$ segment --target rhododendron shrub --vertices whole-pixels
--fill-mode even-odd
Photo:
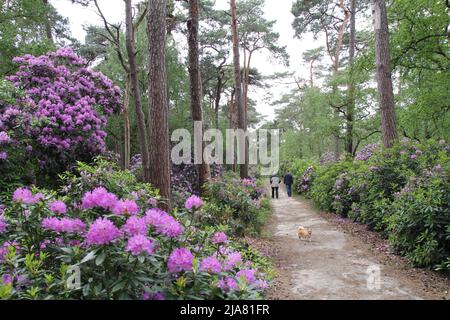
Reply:
[[[209,201],[202,209],[201,218],[212,225],[223,224],[229,225],[233,234],[241,235],[246,232],[253,233],[258,233],[264,222],[265,214],[268,210],[269,206],[267,197],[265,197],[265,189],[261,186],[257,185],[256,180],[252,180],[246,179],[242,180],[232,174],[227,174],[223,177],[218,179],[213,179],[204,186],[205,193]]]
[[[86,67],[86,61],[80,58],[70,49],[62,48],[55,52],[36,57],[31,55],[14,58],[14,62],[18,65],[19,71],[6,78],[18,89],[25,93],[13,103],[0,105],[0,130],[21,130],[17,135],[17,142],[22,144],[25,137],[32,142],[26,146],[28,152],[35,158],[42,169],[60,172],[66,169],[77,160],[87,160],[105,151],[105,128],[108,115],[121,111],[121,96],[120,89],[116,86],[104,75]]]
[[[267,286],[265,268],[260,262],[264,259],[255,252],[247,254],[247,249],[227,236],[228,228],[221,226],[206,226],[200,221],[193,221],[191,211],[201,210],[205,202],[199,198],[194,201],[196,205],[187,211],[166,212],[154,207],[153,202],[135,198],[135,190],[143,185],[137,183],[119,194],[115,194],[108,187],[95,184],[94,188],[81,191],[81,195],[72,198],[71,191],[58,194],[27,188],[19,188],[11,197],[11,204],[5,207],[0,216],[0,298],[19,299],[220,299],[252,299],[260,297]],[[130,204],[131,210],[117,212],[117,204],[123,209],[124,203]],[[65,182],[74,180],[65,178]]]

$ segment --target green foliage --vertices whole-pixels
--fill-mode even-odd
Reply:
[[[317,167],[316,174],[317,175],[313,182],[311,190],[309,194],[314,203],[320,210],[331,211],[332,209],[333,198],[331,197],[333,188],[337,179],[341,173],[349,171],[351,166],[351,162],[338,162],[327,165]]]
[[[247,185],[234,174],[226,174],[223,178],[211,181],[206,184],[204,188],[208,204],[203,210],[205,219],[212,225],[216,225],[224,222],[229,225],[232,233],[238,235],[242,235],[248,232],[253,233],[258,233],[261,229],[269,212],[269,201],[263,197],[265,193],[264,189],[255,185]]]

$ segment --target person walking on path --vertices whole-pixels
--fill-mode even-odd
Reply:
[[[284,177],[283,181],[286,186],[288,197],[291,197],[292,195],[292,194],[293,176],[288,172],[287,172]]]
[[[272,190],[272,198],[275,198],[275,195],[278,200],[278,194],[279,196],[278,189],[279,191],[280,178],[276,175],[278,174],[273,174],[270,179],[270,182]]]

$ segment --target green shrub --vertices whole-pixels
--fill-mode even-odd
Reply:
[[[450,266],[444,263],[450,259],[450,182],[448,178],[449,170],[444,170],[443,166],[437,166],[424,177],[418,178],[412,178],[401,192],[397,193],[395,199],[392,203],[392,213],[388,221],[389,240],[392,244],[399,252],[407,257],[417,266],[436,266],[440,265],[440,269],[450,274]]]
[[[223,178],[211,180],[204,187],[206,197],[208,204],[204,210],[208,220],[212,224],[222,223],[228,219],[227,223],[231,228],[231,232],[236,235],[242,235],[247,232],[258,233],[264,222],[262,218],[269,209],[269,205],[268,201],[263,201],[263,197],[265,193],[265,188],[256,186],[256,181],[247,179],[242,180],[233,174],[225,174]]]
[[[342,173],[347,172],[351,167],[351,162],[338,162],[336,163],[331,163],[327,165],[317,167],[316,176],[312,185],[311,190],[309,194],[314,203],[318,209],[326,211],[333,211],[332,203],[334,202],[333,195],[333,189],[337,179]]]

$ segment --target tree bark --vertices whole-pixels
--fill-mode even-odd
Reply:
[[[199,13],[198,0],[189,0],[189,14],[190,18],[187,24],[188,28],[189,68],[190,84],[191,106],[191,115],[193,123],[196,122],[202,122],[202,127],[204,127],[203,123],[202,108],[202,100],[201,83],[199,63],[199,44],[198,40],[199,20]],[[208,160],[203,158],[203,152],[206,144],[202,141],[201,150],[202,155],[201,157],[202,161],[197,166],[199,181],[200,192],[203,186],[210,178],[210,170]]]
[[[149,120],[150,146],[150,181],[156,188],[160,190],[160,194],[167,202],[161,205],[165,209],[170,209],[171,188],[170,165],[169,159],[170,155],[169,148],[168,109],[167,80],[165,58],[166,36],[166,0],[149,0],[149,7],[147,18],[148,23],[149,69],[149,109],[150,116]]]
[[[234,71],[235,83],[235,98],[238,116],[239,128],[246,132],[246,128],[245,109],[242,92],[242,82],[240,66],[239,38],[238,34],[237,23],[236,0],[230,0],[231,14],[231,25],[232,31],[233,51]],[[242,179],[248,177],[248,165],[247,158],[245,155],[245,163],[240,165],[240,176]]]
[[[149,150],[148,143],[148,138],[145,121],[145,117],[142,106],[141,95],[138,80],[136,60],[135,31],[133,26],[132,7],[131,0],[125,0],[126,12],[126,47],[128,56],[130,87],[133,97],[137,119],[137,123],[140,149],[142,159],[143,173],[143,178],[145,182],[150,182]]]
[[[124,143],[123,160],[122,165],[123,163],[123,168],[127,170],[128,169],[130,168],[131,150],[130,122],[129,115],[129,107],[130,87],[130,83],[129,76],[127,79],[124,100],[123,112],[124,122]]]
[[[346,143],[345,150],[348,155],[353,155],[353,127],[355,104],[355,94],[354,71],[354,64],[355,50],[356,42],[355,44],[356,32],[356,0],[351,0],[350,5],[350,28],[349,51],[349,65],[350,71],[349,76],[348,95],[349,99],[348,104],[346,115]]]
[[[381,116],[382,138],[384,146],[388,148],[392,146],[394,142],[398,139],[396,124],[396,119],[394,98],[392,80],[390,61],[389,35],[386,5],[384,0],[373,0],[373,9],[375,36],[376,73],[379,97],[379,100]]]

